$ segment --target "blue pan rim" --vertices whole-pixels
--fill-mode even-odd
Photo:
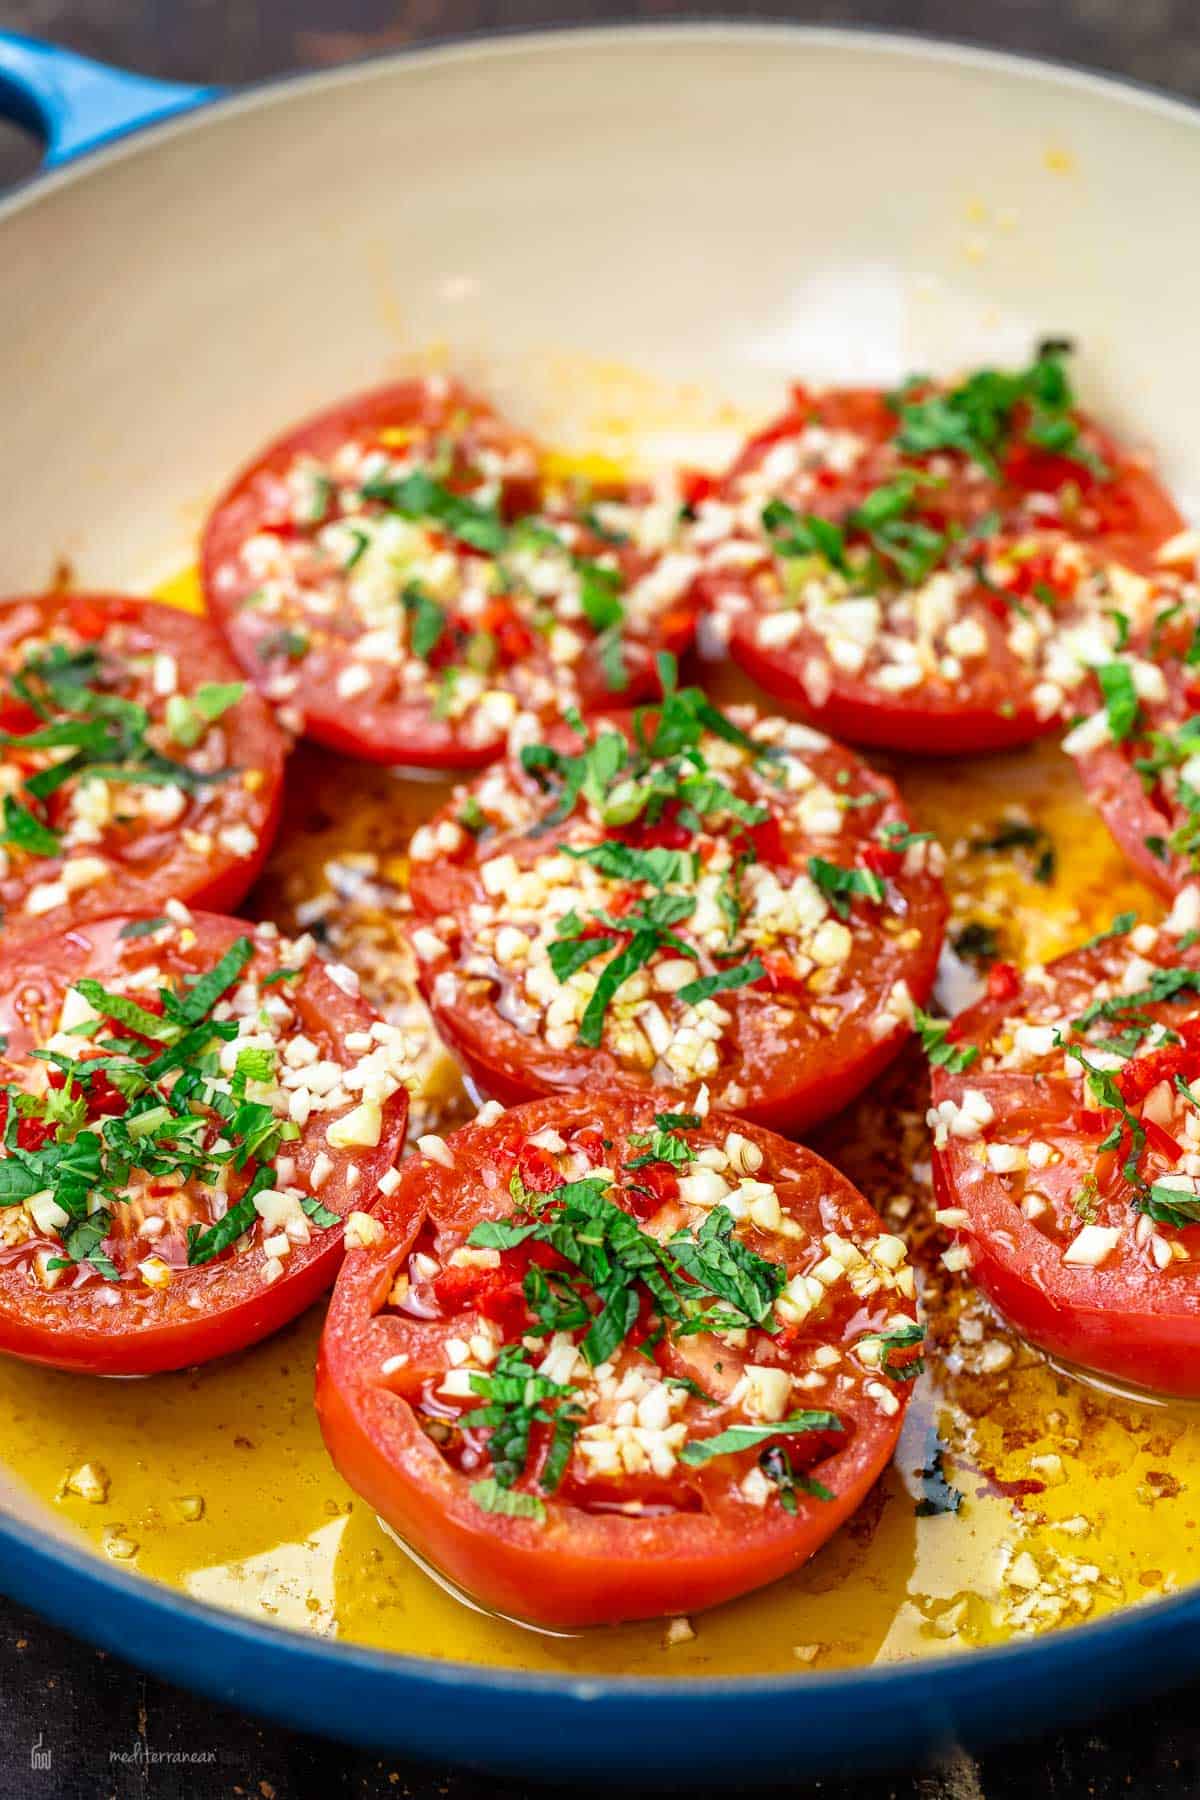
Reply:
[[[618,1700],[641,1710],[683,1698],[737,1709],[745,1699],[813,1695],[829,1705],[867,1701],[882,1688],[894,1703],[909,1698],[927,1712],[930,1686],[942,1685],[940,1710],[951,1723],[957,1698],[965,1703],[995,1685],[998,1699],[1011,1675],[1051,1678],[1065,1660],[1098,1661],[1118,1647],[1128,1654],[1172,1635],[1179,1645],[1178,1681],[1192,1673],[1185,1651],[1188,1629],[1200,1621],[1200,1584],[1178,1595],[1128,1605],[1101,1620],[998,1646],[845,1669],[729,1677],[595,1676],[520,1670],[371,1648],[256,1621],[245,1615],[199,1601],[153,1578],[112,1568],[98,1554],[0,1511],[0,1581],[37,1612],[31,1581],[12,1582],[7,1570],[23,1561],[53,1581],[66,1570],[98,1599],[117,1602],[117,1618],[141,1612],[191,1624],[203,1634],[317,1673],[329,1662],[340,1672],[452,1690],[465,1697],[553,1698],[583,1707]],[[600,25],[561,22],[441,36],[324,70],[287,72],[205,100],[174,116],[120,127],[67,163],[31,173],[0,202],[0,225],[43,195],[121,157],[208,123],[212,114],[236,112],[308,87],[350,84],[396,64],[447,61],[500,48],[549,48],[566,37],[603,44],[627,37],[784,39],[820,46],[865,49],[1035,78],[1050,87],[1065,83],[1200,126],[1200,104],[1133,77],[918,30],[880,30],[864,24],[808,25],[764,14],[742,17],[684,14],[667,21],[626,20]],[[118,1630],[101,1619],[74,1631],[129,1657]],[[194,1669],[181,1680],[230,1700],[218,1680]],[[1130,1673],[1129,1691],[1168,1688],[1172,1676],[1139,1678]],[[309,1728],[337,1735],[340,1727],[314,1716]],[[287,1708],[250,1700],[261,1711],[283,1716]],[[1088,1707],[1098,1710],[1106,1696],[1098,1692]],[[44,1611],[66,1623],[56,1607]]]

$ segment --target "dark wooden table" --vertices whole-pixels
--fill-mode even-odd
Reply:
[[[603,0],[275,0],[2,0],[0,27],[22,30],[149,74],[185,81],[236,83],[303,66],[321,66],[433,36],[585,18],[770,13],[813,22],[870,24],[939,34],[1102,67],[1200,97],[1200,4],[1195,0],[861,0],[856,8],[824,0],[777,0],[771,6],[697,0],[628,6]],[[0,1800],[98,1800],[102,1796],[195,1800],[232,1796],[274,1800],[310,1795],[332,1800],[403,1796],[408,1800],[463,1800],[520,1794],[522,1789],[455,1772],[398,1765],[257,1723],[165,1686],[58,1633],[0,1600]],[[787,1791],[796,1800],[1125,1800],[1189,1800],[1200,1795],[1200,1693],[1200,1686],[1146,1708],[1116,1710],[1092,1728],[980,1756],[954,1753],[925,1770],[895,1772],[891,1777],[805,1782],[802,1767]],[[36,149],[0,125],[0,188],[37,167]]]

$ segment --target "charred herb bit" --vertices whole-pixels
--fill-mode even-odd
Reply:
[[[915,1512],[917,1517],[931,1517],[958,1513],[964,1498],[964,1494],[948,1481],[944,1472],[946,1449],[935,1429],[931,1429],[928,1436],[925,1461],[919,1472],[921,1480],[922,1493],[915,1506]]]
[[[762,1452],[758,1459],[758,1466],[779,1490],[780,1504],[784,1511],[792,1515],[797,1514],[800,1494],[824,1502],[833,1501],[835,1494],[822,1483],[795,1470],[785,1446],[772,1444]]]
[[[931,1066],[944,1068],[950,1073],[962,1073],[978,1059],[980,1052],[977,1046],[953,1044],[949,1037],[951,1021],[935,1018],[918,1007],[914,1007],[913,1022],[921,1046]]]
[[[1030,852],[1030,876],[1041,885],[1048,885],[1053,881],[1056,869],[1056,849],[1044,828],[1030,821],[1014,817],[1003,819],[990,834],[971,841],[969,848],[973,853],[1000,852],[1017,849]]]
[[[980,921],[969,921],[952,936],[952,946],[959,957],[965,960],[984,963],[996,960],[1000,954],[999,935],[995,928]]]

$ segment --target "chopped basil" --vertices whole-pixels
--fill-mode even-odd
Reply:
[[[427,594],[418,583],[410,583],[403,592],[402,604],[409,619],[409,646],[414,656],[426,662],[440,643],[447,624],[445,609]]]
[[[999,474],[999,457],[1013,437],[1019,408],[1024,410],[1024,441],[1036,448],[1080,462],[1101,477],[1107,473],[1081,442],[1078,426],[1072,414],[1074,399],[1064,365],[1066,349],[1057,343],[1041,346],[1031,366],[1011,373],[981,368],[952,389],[933,392],[924,399],[914,399],[909,390],[892,397],[900,419],[896,447],[910,455],[927,456],[943,450],[957,451],[980,464],[992,475]]]
[[[1122,742],[1133,734],[1139,719],[1140,706],[1130,665],[1122,661],[1098,666],[1095,670],[1104,699],[1110,735],[1117,742]]]
[[[245,682],[228,683],[203,683],[190,695],[172,694],[167,702],[165,712],[166,730],[173,740],[185,748],[193,748],[198,744],[212,724],[241,701],[246,691]]]
[[[486,1478],[473,1484],[469,1490],[472,1499],[484,1512],[541,1521],[546,1517],[544,1503],[535,1495],[503,1487],[493,1478]]]
[[[118,936],[123,940],[131,940],[138,939],[151,935],[169,923],[164,914],[148,919],[134,920],[121,927]]]
[[[61,846],[60,835],[39,821],[29,809],[17,802],[12,795],[5,795],[3,803],[3,828],[0,841],[35,856],[46,857],[56,856]]]
[[[767,971],[759,958],[754,957],[744,962],[688,983],[679,990],[679,998],[684,1004],[694,1006],[718,993],[737,989],[763,978]]]
[[[850,916],[852,899],[863,898],[878,904],[886,899],[886,885],[882,877],[870,869],[862,867],[847,868],[813,855],[808,862],[808,871],[811,879],[828,901],[839,918],[846,921]]]
[[[924,1463],[920,1471],[922,1491],[915,1508],[917,1517],[928,1517],[958,1513],[964,1498],[963,1493],[947,1481],[944,1471],[946,1447],[941,1441],[935,1428],[930,1427]]]
[[[906,1382],[916,1379],[924,1370],[925,1364],[922,1356],[900,1364],[893,1363],[891,1353],[898,1350],[909,1349],[924,1342],[926,1334],[924,1326],[917,1322],[912,1322],[875,1336],[874,1341],[885,1349],[880,1364],[881,1373],[893,1381]]]
[[[509,540],[509,530],[494,507],[482,504],[453,491],[424,470],[416,470],[397,479],[381,476],[365,483],[361,492],[366,499],[378,501],[389,510],[413,520],[428,520],[462,542],[485,553],[494,554],[504,550]]]
[[[589,862],[603,875],[617,879],[645,883],[661,889],[671,883],[689,884],[697,880],[697,860],[694,853],[655,846],[646,850],[635,848],[615,840],[605,840],[597,844],[579,848],[563,844],[562,849],[566,855]]]
[[[712,1436],[689,1441],[679,1451],[679,1460],[692,1467],[701,1466],[716,1458],[759,1446],[775,1438],[800,1435],[816,1432],[841,1433],[844,1427],[837,1414],[827,1410],[810,1410],[799,1412],[773,1423],[734,1425]]]
[[[914,1007],[913,1022],[922,1048],[932,1066],[944,1068],[949,1073],[962,1073],[976,1061],[980,1053],[977,1046],[952,1044],[949,1037],[951,1022],[933,1017],[918,1007]]]
[[[1084,950],[1091,949],[1113,939],[1127,935],[1137,922],[1137,914],[1131,910],[1115,916],[1108,927],[1088,939],[1080,948]]]

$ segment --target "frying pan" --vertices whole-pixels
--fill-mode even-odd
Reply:
[[[204,503],[255,443],[309,408],[378,379],[406,356],[441,339],[518,416],[569,415],[580,356],[601,356],[667,384],[699,378],[753,411],[775,403],[788,376],[887,381],[916,366],[945,372],[977,359],[1023,358],[1040,335],[1075,337],[1085,401],[1119,426],[1149,431],[1184,501],[1200,496],[1200,255],[1192,226],[1200,178],[1200,116],[1170,99],[1088,75],[971,50],[875,35],[766,26],[691,25],[546,34],[440,47],[226,96],[142,80],[21,39],[0,36],[0,111],[43,133],[48,171],[0,205],[1,593],[43,583],[64,557],[81,584],[140,587],[188,561]],[[916,1757],[953,1739],[1033,1734],[1119,1694],[1124,1701],[1194,1671],[1200,1592],[1160,1601],[1066,1634],[941,1660],[778,1678],[670,1682],[542,1676],[379,1653],[248,1623],[106,1565],[60,1535],[15,1492],[0,1499],[0,1587],[56,1621],[148,1668],[234,1705],[375,1747],[522,1774],[742,1779]]]

